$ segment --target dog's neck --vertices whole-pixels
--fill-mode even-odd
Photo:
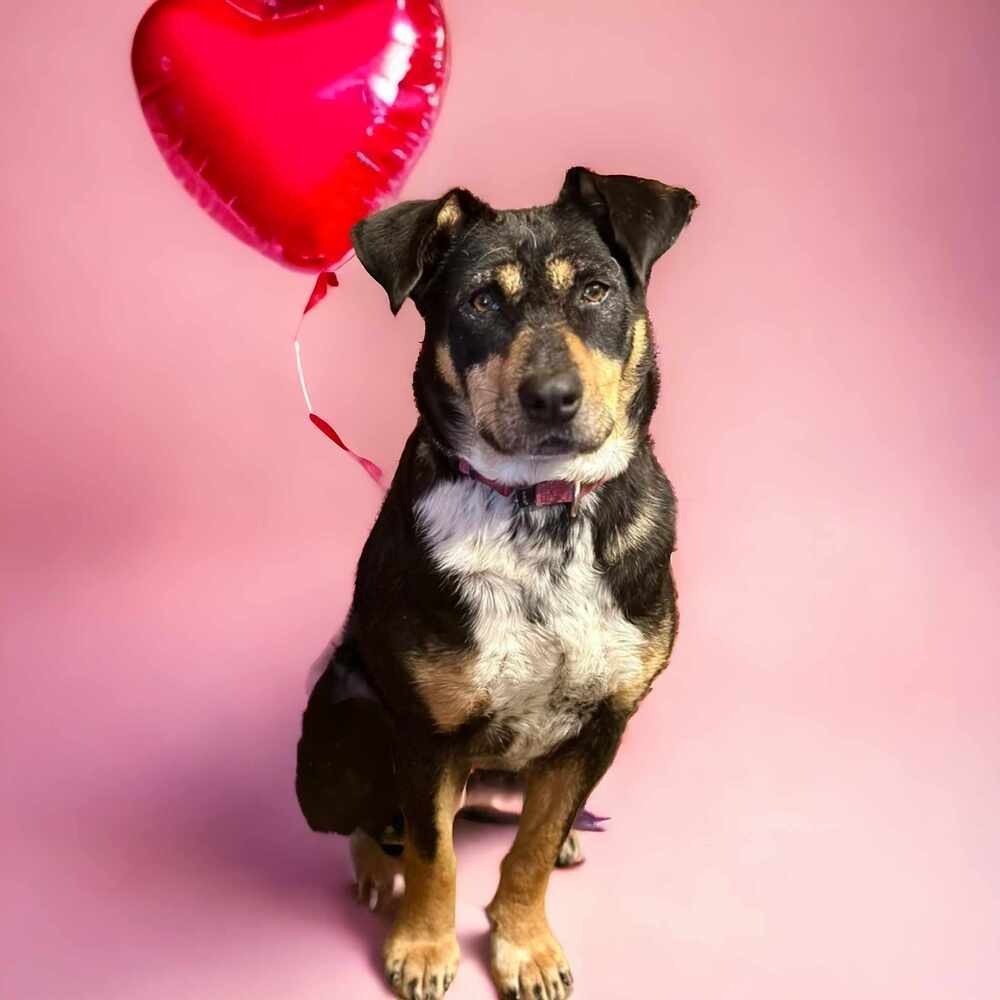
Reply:
[[[550,480],[519,487],[497,482],[482,475],[463,459],[459,459],[456,464],[458,472],[462,475],[487,485],[495,492],[506,497],[512,497],[517,508],[540,507],[568,505],[572,518],[577,515],[580,502],[585,496],[603,484],[606,480],[600,480],[584,483],[565,480]]]

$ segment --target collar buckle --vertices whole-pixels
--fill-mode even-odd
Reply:
[[[575,481],[573,485],[573,498],[570,505],[570,518],[574,519],[578,516],[581,494],[581,484],[579,481]]]

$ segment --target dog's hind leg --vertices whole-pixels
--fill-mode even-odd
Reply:
[[[574,830],[570,832],[561,845],[554,866],[561,868],[569,868],[578,866],[585,860],[578,834]]]
[[[298,744],[295,783],[299,805],[310,827],[316,831],[348,835],[360,828],[376,836],[393,822],[399,811],[399,797],[395,784],[391,725],[385,709],[371,693],[365,681],[356,648],[346,639],[332,657],[326,669],[312,690],[303,716],[301,737]]]
[[[405,886],[401,854],[389,854],[378,841],[362,830],[357,830],[350,838],[350,852],[355,878],[355,885],[358,902],[372,910],[389,908],[401,897]]]

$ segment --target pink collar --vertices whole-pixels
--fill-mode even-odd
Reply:
[[[500,483],[481,475],[464,459],[459,459],[457,463],[458,471],[462,474],[486,485],[502,496],[513,496],[517,510],[532,506],[546,506],[562,504],[570,504],[570,517],[576,517],[580,499],[602,485],[606,480],[587,483],[572,482],[564,480],[553,480],[540,482],[533,485],[519,487]]]

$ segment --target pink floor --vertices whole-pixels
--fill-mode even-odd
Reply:
[[[605,835],[585,834],[586,865],[554,875],[549,908],[585,998],[987,1000],[1000,993],[1000,686],[996,636],[1000,486],[997,449],[1000,304],[996,287],[998,14],[988,3],[551,3],[449,4],[456,63],[440,127],[408,190],[419,197],[461,182],[502,206],[549,199],[570,163],[657,176],[695,190],[703,207],[655,276],[651,300],[666,383],[654,433],[680,498],[681,637],[672,666],[640,713],[592,806],[613,818]],[[385,998],[375,960],[385,925],[349,900],[345,844],[307,832],[292,798],[293,751],[308,667],[343,615],[356,556],[378,501],[375,488],[303,420],[287,339],[309,282],[256,256],[201,216],[161,165],[129,89],[127,48],[142,2],[4,5],[0,38],[3,331],[0,654],[3,674],[0,996],[20,1000]],[[420,330],[412,309],[391,321],[381,293],[353,262],[305,334],[319,407],[361,451],[390,465],[413,419],[407,382]],[[459,826],[461,969],[451,996],[487,999],[484,914],[509,829]]]

